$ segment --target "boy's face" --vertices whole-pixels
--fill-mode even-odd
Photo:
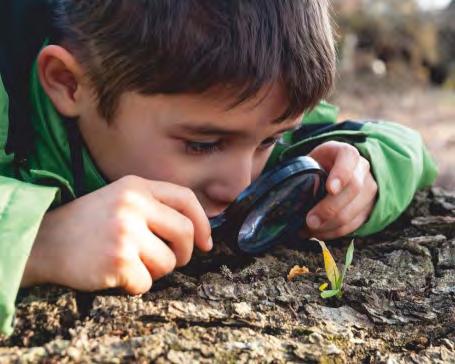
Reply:
[[[161,180],[188,187],[194,191],[209,217],[214,216],[223,211],[261,172],[272,151],[274,144],[285,131],[296,127],[300,118],[292,118],[279,123],[272,122],[281,115],[287,105],[285,95],[277,84],[268,91],[264,89],[256,97],[232,109],[227,108],[234,100],[221,92],[199,94],[157,95],[145,96],[134,93],[126,93],[121,97],[116,119],[109,124],[99,116],[96,110],[96,102],[90,97],[83,98],[83,112],[80,116],[80,130],[95,162],[107,178],[112,181],[127,175],[135,175],[152,180]]]

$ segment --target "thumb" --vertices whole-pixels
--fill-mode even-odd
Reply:
[[[329,142],[322,144],[317,147],[310,153],[308,155],[317,161],[329,174],[326,185],[327,190],[334,195],[338,194],[349,182],[357,164],[360,156],[356,148],[349,144],[335,141],[329,141]]]
[[[341,143],[336,141],[329,141],[318,146],[313,149],[308,155],[317,161],[327,172],[331,170],[336,161],[337,155],[339,152]]]

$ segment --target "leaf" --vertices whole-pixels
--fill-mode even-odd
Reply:
[[[351,264],[353,259],[354,245],[354,239],[352,239],[347,251],[345,263],[345,264],[348,268]]]
[[[339,270],[333,257],[323,241],[321,241],[317,239],[315,239],[320,245],[322,249],[323,253],[324,263],[327,276],[328,280],[330,281],[332,290],[339,288],[340,278]]]
[[[328,298],[332,297],[339,294],[340,292],[340,290],[338,289],[334,289],[332,290],[328,290],[321,292],[321,297],[325,299]]]
[[[343,268],[341,283],[342,284],[343,282],[347,271],[352,262],[353,258],[354,248],[354,239],[352,239],[347,251],[345,260],[345,264]]]
[[[336,287],[339,289],[341,289],[343,283],[343,279],[344,279],[343,275],[340,275],[338,278],[337,282],[336,283]]]
[[[319,287],[319,289],[321,292],[327,289],[328,285],[328,284],[329,283],[326,282],[322,283]]]
[[[304,266],[300,266],[296,265],[289,271],[287,278],[289,282],[290,281],[296,277],[297,277],[301,275],[307,274],[310,272],[308,268]]]

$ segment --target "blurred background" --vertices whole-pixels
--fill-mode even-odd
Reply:
[[[332,0],[334,5],[334,17],[337,24],[339,64],[339,70],[336,88],[330,100],[341,108],[340,120],[351,119],[381,119],[399,122],[419,130],[441,171],[436,185],[455,191],[455,0]]]

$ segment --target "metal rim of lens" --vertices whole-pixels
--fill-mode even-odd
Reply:
[[[242,242],[238,242],[238,235],[241,228],[246,217],[252,210],[256,202],[268,194],[269,191],[274,189],[284,181],[294,176],[306,173],[315,173],[324,178],[327,176],[324,170],[315,160],[310,157],[304,156],[291,158],[283,162],[263,173],[260,177],[241,193],[237,199],[221,214],[210,219],[210,224],[212,228],[212,236],[215,241],[223,241],[238,253],[250,253],[247,248],[242,248]]]

